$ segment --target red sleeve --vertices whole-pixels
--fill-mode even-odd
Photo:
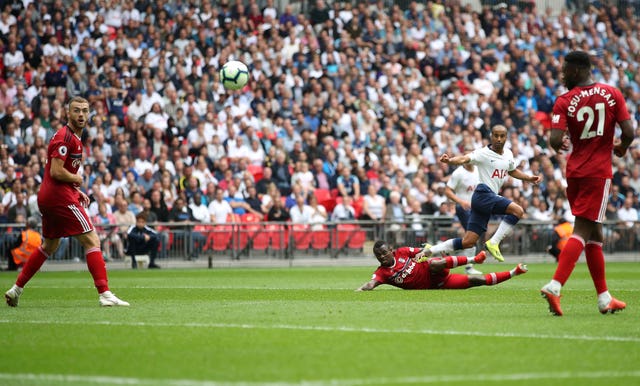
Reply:
[[[49,150],[51,158],[57,158],[63,160],[61,161],[66,161],[70,151],[70,145],[65,143],[61,141],[56,141],[51,143]]]
[[[420,248],[408,247],[401,247],[396,250],[396,257],[412,258],[422,250]]]
[[[551,129],[558,129],[564,131],[568,130],[566,111],[567,113],[567,101],[565,98],[559,97],[554,105],[552,112],[551,123]]]

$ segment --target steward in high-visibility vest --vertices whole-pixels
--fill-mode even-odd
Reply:
[[[557,261],[560,253],[566,244],[573,231],[573,224],[567,221],[563,221],[554,227],[554,230],[551,241],[551,245],[548,250],[550,254],[552,254]]]
[[[10,252],[12,259],[9,259],[8,270],[15,270],[19,267],[23,266],[34,251],[42,245],[42,238],[39,232],[33,229],[37,226],[37,220],[33,219],[28,219],[26,229],[21,232],[19,237],[17,237]]]

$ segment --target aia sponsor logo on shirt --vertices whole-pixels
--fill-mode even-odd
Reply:
[[[498,169],[494,169],[493,174],[492,172],[491,178],[497,178],[501,179],[506,178],[507,174],[508,176],[508,171],[506,170]]]

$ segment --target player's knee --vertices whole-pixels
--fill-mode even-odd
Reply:
[[[469,275],[468,278],[470,287],[481,286],[486,284],[486,281],[483,275]]]
[[[462,249],[465,249],[473,247],[477,244],[478,240],[478,237],[474,236],[467,236],[462,239]]]
[[[519,205],[511,203],[509,210],[510,209],[508,214],[510,214],[518,218],[518,220],[522,219],[522,218],[524,215],[524,209]]]

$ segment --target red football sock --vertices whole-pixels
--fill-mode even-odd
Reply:
[[[485,285],[490,286],[495,285],[510,279],[512,277],[510,271],[505,271],[507,272],[495,272],[489,273],[484,275],[485,279]]]
[[[444,258],[446,261],[446,267],[449,268],[454,268],[460,265],[465,265],[467,264],[469,259],[465,256],[445,256]]]
[[[23,288],[33,276],[37,273],[40,268],[44,263],[49,256],[46,253],[40,246],[31,254],[27,261],[24,265],[22,270],[18,276],[15,284],[20,287]]]
[[[106,267],[100,248],[90,248],[86,253],[86,260],[88,268],[93,278],[95,286],[99,294],[109,290],[108,283]]]
[[[559,282],[564,286],[572,272],[585,246],[584,240],[580,236],[572,235],[569,239],[559,255],[557,268],[554,274],[553,279]]]
[[[605,261],[601,243],[590,241],[586,244],[585,250],[586,260],[597,294],[600,294],[608,290],[606,281],[605,270]]]

